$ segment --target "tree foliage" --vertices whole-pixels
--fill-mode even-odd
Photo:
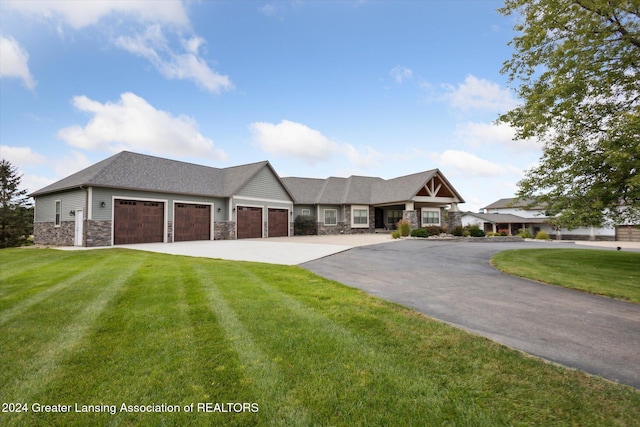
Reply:
[[[506,61],[502,70],[517,87],[517,94],[524,102],[502,116],[498,120],[515,127],[517,139],[535,138],[543,143],[543,153],[538,165],[529,170],[519,185],[519,199],[531,198],[546,205],[565,227],[596,226],[611,222],[640,222],[640,0],[507,0],[500,13],[517,18],[515,28],[518,34],[511,42],[514,52],[510,60]]]
[[[12,247],[24,244],[33,231],[33,210],[30,205],[26,190],[20,190],[21,178],[16,167],[12,166],[10,162],[2,158],[0,161],[0,248]]]

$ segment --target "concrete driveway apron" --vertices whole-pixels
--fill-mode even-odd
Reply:
[[[335,255],[301,264],[301,266],[320,275],[363,290],[369,293],[413,308],[427,315],[506,345],[560,364],[640,388],[640,305],[513,277],[495,270],[489,263],[490,256],[503,250],[548,247],[559,248],[559,243],[474,243],[415,240],[358,247]],[[576,248],[567,243],[566,248]]]

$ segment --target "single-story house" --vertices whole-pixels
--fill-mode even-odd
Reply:
[[[316,179],[306,178],[280,178],[268,161],[226,168],[216,168],[124,151],[30,194],[35,199],[34,240],[37,244],[72,246],[106,246],[135,243],[278,237],[293,235],[293,221],[296,215],[311,215],[317,218],[318,234],[373,233],[377,230],[393,228],[400,219],[408,219],[413,227],[461,225],[461,214],[456,205],[465,202],[440,171],[436,169],[388,180],[374,177],[360,177]]]
[[[503,198],[481,209],[480,213],[466,212],[462,217],[463,226],[477,224],[486,232],[498,232],[505,229],[509,234],[515,235],[522,229],[528,230],[534,237],[538,231],[545,231],[552,239],[563,240],[587,240],[610,241],[640,241],[640,228],[633,225],[618,225],[614,227],[598,227],[578,228],[571,230],[554,228],[550,223],[551,217],[547,216],[545,207],[526,200],[520,201],[514,198]]]

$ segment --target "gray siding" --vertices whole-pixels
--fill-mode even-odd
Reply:
[[[317,217],[317,213],[316,208],[314,205],[295,205],[294,208],[294,218],[297,216],[302,215],[302,210],[305,209],[309,209],[310,211],[310,215],[314,217],[315,218]]]
[[[113,212],[112,204],[113,198],[146,199],[150,199],[168,201],[168,220],[173,222],[173,201],[192,203],[214,203],[214,221],[224,221],[228,220],[227,216],[228,210],[227,208],[228,204],[226,199],[214,198],[186,195],[128,190],[108,188],[93,187],[92,204],[92,220],[111,220],[112,210]],[[105,207],[101,207],[101,202],[105,202]],[[217,211],[220,207],[220,212]]]
[[[319,218],[318,222],[324,223],[324,210],[327,209],[336,209],[337,211],[337,222],[344,222],[344,209],[342,205],[319,205],[318,208]]]
[[[87,194],[86,190],[77,189],[48,195],[39,196],[35,197],[36,210],[35,217],[35,222],[55,222],[55,200],[61,200],[61,221],[75,221],[75,216],[69,214],[71,210],[85,209],[87,201]],[[85,219],[87,214],[85,210]]]
[[[291,202],[287,202],[285,201],[281,202],[265,201],[250,199],[244,199],[236,196],[233,200],[233,208],[235,208],[239,205],[246,206],[254,206],[266,208],[268,207],[273,208],[285,208],[291,210],[293,206]]]
[[[270,199],[275,200],[292,201],[287,192],[270,168],[265,166],[245,185],[237,192],[237,196],[251,197],[256,198]]]

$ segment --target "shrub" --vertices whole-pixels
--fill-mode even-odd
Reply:
[[[313,216],[303,215],[297,215],[294,221],[294,235],[317,235],[317,227],[316,220]]]
[[[477,225],[471,225],[468,229],[469,235],[472,237],[485,237],[485,232]]]
[[[509,234],[509,230],[505,229],[501,229],[497,231],[500,236],[508,236]]]
[[[498,236],[500,235],[496,232],[487,232],[486,235],[486,237],[493,237]]]
[[[462,226],[455,226],[451,232],[452,235],[457,236],[463,236],[464,232],[464,230]]]
[[[401,235],[400,231],[396,231],[398,230],[391,232],[391,235],[393,239],[397,239],[401,237]]]
[[[534,237],[533,236],[531,232],[527,229],[519,229],[518,232],[519,230],[518,236],[522,236],[521,237],[530,239]]]
[[[424,228],[427,232],[429,236],[438,235],[444,232],[444,228],[443,227],[435,226],[429,226]]]
[[[416,237],[425,238],[429,237],[429,233],[426,229],[422,228],[417,228],[419,229],[412,230],[410,234],[412,237]]]
[[[536,234],[535,239],[540,240],[549,240],[549,234],[544,231],[540,231]]]
[[[403,219],[404,220],[400,220],[397,224],[397,230],[402,234],[400,235],[404,237],[409,236],[411,229],[410,225],[408,221]]]

